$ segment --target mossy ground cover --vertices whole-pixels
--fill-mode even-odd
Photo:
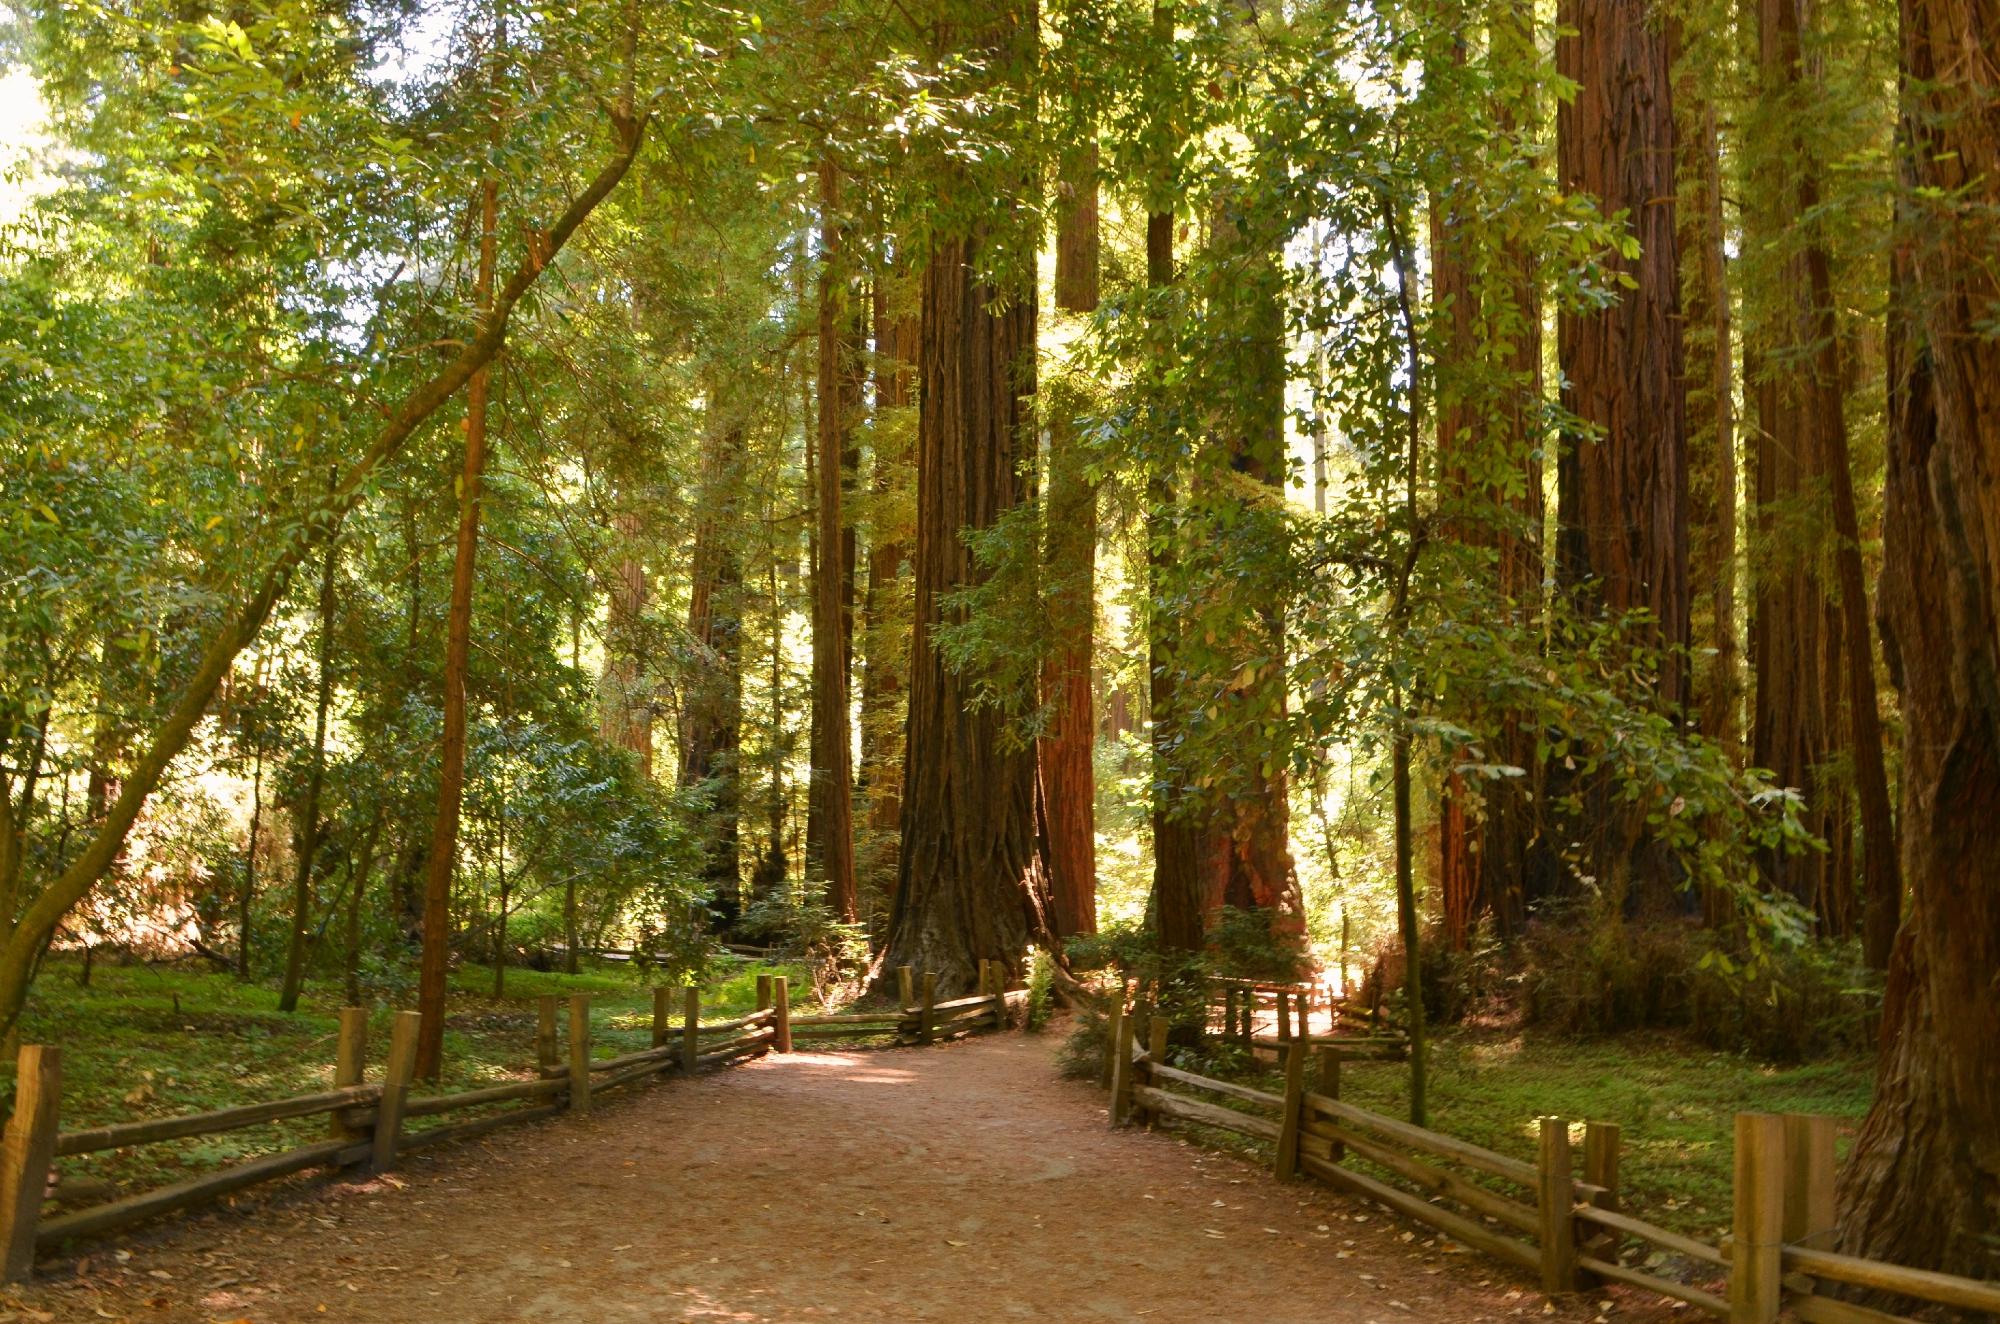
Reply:
[[[64,1130],[196,1112],[330,1089],[340,1000],[338,988],[310,988],[296,1013],[280,1013],[276,988],[206,969],[96,962],[86,987],[73,961],[52,958],[42,972],[22,1024],[22,1039],[62,1048],[62,1125]],[[532,1076],[537,998],[590,993],[593,1055],[609,1058],[650,1044],[653,987],[646,973],[625,965],[601,964],[570,974],[510,969],[505,1000],[491,998],[491,969],[468,967],[454,973],[441,1089],[453,1090]],[[325,1137],[327,1118],[311,1117],[217,1135],[61,1160],[64,1178],[101,1179],[134,1191]],[[786,966],[732,964],[702,983],[703,1020],[726,1018],[753,1009],[757,973],[788,974],[797,987],[802,971]],[[369,1078],[380,1079],[393,1012],[414,1004],[414,990],[377,990],[370,999]],[[2,1087],[12,1095],[11,1060]],[[681,1003],[677,993],[672,1004],[677,1025]],[[559,1035],[566,1033],[566,1013],[559,1017]]]

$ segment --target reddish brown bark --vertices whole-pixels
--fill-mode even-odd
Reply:
[[[613,526],[620,546],[618,560],[608,585],[605,657],[600,683],[600,735],[606,742],[638,753],[643,775],[650,780],[655,762],[651,697],[644,692],[644,657],[643,620],[649,594],[647,574],[639,549],[643,529],[639,515],[628,507],[613,515]]]
[[[741,913],[740,823],[742,799],[739,745],[742,710],[742,609],[741,558],[735,529],[744,438],[743,423],[718,387],[711,385],[702,443],[700,509],[693,550],[688,613],[688,636],[701,661],[684,700],[680,784],[685,787],[709,786],[709,800],[701,831],[702,856],[701,877],[719,921],[727,928]]]
[[[869,847],[867,870],[872,892],[887,896],[895,881],[902,772],[908,604],[904,573],[909,555],[903,503],[908,500],[908,463],[898,412],[916,404],[912,376],[920,337],[916,318],[894,309],[886,278],[877,282],[873,299],[875,420],[870,491],[873,510],[861,628],[865,656],[860,695],[861,755],[856,787],[864,805]],[[901,299],[903,281],[898,277],[896,296]]]
[[[2000,861],[1981,831],[2000,811],[2000,503],[1989,477],[2000,462],[2000,342],[1989,330],[2000,309],[2000,282],[1990,261],[2000,242],[2000,106],[1990,64],[1969,58],[2000,34],[2000,5],[1991,0],[1903,0],[1901,8],[1906,191],[1897,227],[1893,287],[1891,426],[1886,485],[1883,602],[1886,650],[1901,698],[1903,725],[1901,866],[1909,885],[1908,908],[1890,961],[1875,1097],[1842,1177],[1840,1250],[1988,1279],[2000,1277],[1993,1229],[2000,1226],[2000,981]]]
[[[1051,922],[1057,938],[1096,931],[1094,725],[1092,680],[1098,491],[1088,475],[1079,432],[1068,417],[1050,417],[1049,485],[1046,512],[1045,584],[1054,642],[1041,677],[1042,698],[1053,710],[1047,733],[1038,741],[1042,838],[1051,894]],[[1076,152],[1059,186],[1056,305],[1069,313],[1088,314],[1098,303],[1098,226],[1096,152]]]
[[[1564,404],[1592,435],[1565,437],[1559,463],[1558,575],[1581,610],[1624,620],[1632,612],[1648,613],[1635,640],[1657,652],[1649,679],[1661,709],[1678,714],[1688,696],[1686,661],[1690,613],[1687,559],[1685,399],[1674,198],[1673,114],[1666,38],[1645,0],[1564,0],[1559,9],[1558,69],[1577,84],[1576,97],[1558,108],[1558,169],[1563,190],[1595,197],[1604,215],[1624,214],[1640,256],[1610,264],[1636,283],[1603,311],[1562,313],[1557,337],[1565,379]],[[1667,905],[1675,883],[1670,859],[1646,837],[1642,818],[1601,785],[1590,794],[1583,865],[1615,906],[1631,895],[1648,905]]]
[[[851,646],[853,535],[845,520],[845,478],[853,445],[852,434],[860,404],[859,341],[853,325],[861,304],[852,284],[846,223],[840,218],[841,177],[831,158],[820,161],[821,247],[818,293],[818,423],[816,435],[816,559],[814,564],[812,734],[808,865],[823,873],[828,904],[841,920],[853,923],[858,914],[852,810],[852,767],[848,657]]]
[[[433,834],[426,869],[418,997],[419,1025],[415,1074],[434,1081],[440,1073],[450,934],[450,894],[457,858],[457,834],[462,800],[467,729],[466,692],[481,492],[486,454],[490,375],[484,364],[470,377],[453,575],[447,623],[439,781]],[[490,308],[496,256],[497,182],[490,177],[482,187],[482,226],[475,297],[481,309]]]

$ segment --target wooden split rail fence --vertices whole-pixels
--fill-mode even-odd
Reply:
[[[1177,1069],[1166,1062],[1168,1020],[1113,1005],[1107,1063],[1112,1125],[1175,1120],[1221,1129],[1271,1145],[1277,1179],[1311,1176],[1436,1229],[1452,1239],[1538,1276],[1545,1291],[1556,1295],[1612,1282],[1650,1291],[1739,1324],[1775,1324],[1784,1309],[1806,1324],[1914,1324],[1906,1317],[1826,1295],[1828,1284],[2000,1316],[2000,1284],[1833,1253],[1824,1247],[1834,1232],[1834,1121],[1827,1117],[1746,1113],[1736,1116],[1733,1234],[1719,1247],[1645,1221],[1619,1206],[1620,1128],[1612,1122],[1584,1122],[1580,1155],[1565,1118],[1539,1118],[1537,1162],[1520,1159],[1353,1105],[1340,1099],[1341,1053],[1312,1043],[1286,1043],[1282,1094]],[[1624,1264],[1620,1250],[1628,1241],[1690,1261],[1707,1281],[1727,1280],[1720,1292]],[[1139,1022],[1146,1021],[1146,1044],[1137,1044]]]
[[[1372,1022],[1367,1034],[1312,1034],[1309,1027],[1314,989],[1310,985],[1215,977],[1209,981],[1211,1010],[1220,1010],[1224,1040],[1283,1053],[1294,1039],[1305,1040],[1310,1046],[1335,1048],[1346,1060],[1400,1060],[1408,1055],[1407,1037],[1391,1026]],[[1325,1001],[1335,1026],[1341,1022],[1340,1004],[1328,994]],[[1273,1029],[1267,1033],[1258,1030],[1267,1010]]]
[[[60,1128],[60,1049],[30,1044],[20,1048],[14,1109],[0,1138],[0,1279],[25,1280],[38,1251],[217,1199],[254,1185],[313,1169],[385,1171],[410,1152],[571,1111],[587,1112],[593,1097],[674,1071],[686,1074],[774,1051],[791,1052],[795,1038],[819,1037],[831,1028],[876,1020],[907,1041],[927,1043],[1008,1024],[1010,1001],[1026,995],[1006,992],[1002,966],[982,963],[980,996],[936,1003],[934,974],[923,976],[923,1004],[880,1016],[792,1016],[786,976],[757,976],[757,1010],[731,1019],[702,1023],[698,989],[654,989],[650,1047],[603,1060],[591,1056],[589,995],[570,996],[565,1014],[554,996],[538,999],[535,1078],[440,1094],[419,1093],[414,1075],[418,1013],[395,1012],[381,1081],[366,1081],[368,1014],[359,1007],[340,1012],[332,1090],[186,1115],[65,1131]],[[49,1217],[42,1213],[60,1158],[229,1132],[319,1115],[329,1118],[325,1139],[146,1191]],[[424,1128],[412,1121],[468,1113],[477,1115]]]
[[[1025,1004],[1026,990],[1006,991],[1004,967],[998,962],[980,961],[977,994],[939,1002],[936,997],[936,973],[918,974],[911,966],[898,966],[899,1006],[888,1010],[793,1017],[793,1033],[799,1039],[877,1038],[893,1036],[900,1043],[928,1044],[958,1037],[983,1029],[1002,1029],[1009,1024],[1014,1008]]]

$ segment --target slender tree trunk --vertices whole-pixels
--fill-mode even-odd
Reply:
[[[450,937],[450,895],[455,870],[467,734],[466,688],[482,482],[486,458],[490,374],[483,365],[469,382],[454,569],[448,615],[439,782],[435,820],[426,873],[418,997],[419,1025],[416,1072],[420,1079],[437,1080],[441,1070]],[[496,252],[497,182],[490,178],[482,185],[482,227],[475,297],[482,309],[490,306]]]
[[[696,528],[688,612],[688,637],[702,656],[702,666],[688,688],[680,776],[681,786],[709,788],[702,835],[703,857],[702,877],[722,929],[733,927],[742,910],[740,849],[741,787],[740,738],[742,706],[742,571],[736,520],[742,475],[744,433],[734,400],[720,380],[709,384],[710,416],[704,421],[700,515]]]
[[[372,816],[360,849],[352,865],[352,874],[346,905],[343,965],[343,987],[346,1006],[359,1006],[361,997],[359,975],[361,940],[361,916],[382,822],[381,810],[377,809]]]
[[[2000,288],[1991,259],[2000,249],[2000,107],[1990,67],[1971,55],[1989,44],[2000,18],[1990,0],[1902,0],[1901,9],[1905,191],[1899,208],[1892,282],[1891,401],[1882,592],[1888,658],[1899,690],[1903,723],[1901,863],[1910,898],[1889,965],[1875,1094],[1842,1178],[1840,1251],[1987,1279],[2000,1278],[2000,1054],[1994,1050],[2000,1006],[2000,859],[1983,832],[2000,814],[2000,538],[2000,512],[1989,477],[2000,463],[2000,342],[1989,331]]]
[[[645,675],[645,613],[650,595],[647,572],[639,551],[644,531],[639,514],[626,504],[612,518],[619,557],[609,585],[599,719],[600,733],[605,742],[633,751],[639,755],[642,775],[651,781],[654,763],[653,710]],[[619,493],[620,503],[630,503],[631,493]]]
[[[1170,595],[1175,592],[1178,497],[1173,454],[1179,450],[1162,434],[1153,438],[1147,481],[1146,516],[1148,594],[1147,628],[1150,734],[1153,780],[1151,816],[1154,872],[1149,909],[1160,947],[1168,953],[1193,954],[1203,949],[1207,926],[1202,870],[1203,836],[1175,750],[1181,718],[1177,622]],[[1154,182],[1146,233],[1146,280],[1153,299],[1164,300],[1176,280],[1173,205],[1179,184],[1169,155]],[[1169,0],[1154,0],[1152,36],[1155,58],[1166,66],[1174,60],[1175,22]],[[1172,329],[1163,314],[1152,366],[1163,375],[1172,369]],[[1162,402],[1153,405],[1151,427],[1163,433],[1172,415]],[[1172,107],[1152,108],[1169,126]]]
[[[504,998],[507,957],[507,938],[511,880],[507,871],[506,854],[506,838],[507,816],[506,787],[504,779],[500,782],[496,813],[497,818],[495,858],[498,888],[497,909],[494,925],[493,979],[493,996],[496,1001]]]
[[[300,843],[295,872],[291,933],[279,1005],[282,1012],[295,1011],[302,989],[306,949],[309,942],[313,901],[312,872],[321,841],[320,800],[324,778],[326,737],[332,696],[332,639],[338,542],[329,544],[324,558],[319,601],[319,647],[314,746],[311,768],[300,809]]]
[[[1641,255],[1610,264],[1636,283],[1609,309],[1562,314],[1557,329],[1569,410],[1592,434],[1565,438],[1559,465],[1560,523],[1557,576],[1582,611],[1620,620],[1642,610],[1634,641],[1656,652],[1650,679],[1661,710],[1679,715],[1688,699],[1686,656],[1690,618],[1687,549],[1685,397],[1674,198],[1673,114],[1667,39],[1646,0],[1561,0],[1557,67],[1578,86],[1574,100],[1558,107],[1558,165],[1563,191],[1594,196],[1604,214],[1626,213]],[[1646,831],[1643,816],[1601,778],[1587,795],[1585,865],[1614,911],[1630,901],[1651,908],[1673,907],[1676,876],[1670,855]]]
[[[852,286],[846,223],[840,219],[841,183],[839,168],[824,156],[819,164],[821,248],[819,283],[816,466],[817,557],[814,574],[812,816],[817,828],[818,864],[824,873],[827,903],[839,919],[852,923],[859,917],[854,852],[848,650],[851,644],[852,546],[844,514],[845,476],[860,392],[858,345],[852,325],[860,302]]]
[[[240,981],[250,978],[250,961],[253,905],[256,894],[258,849],[262,812],[263,752],[261,730],[258,731],[253,757],[253,795],[245,862],[245,875],[239,899],[239,936],[236,973]]]
[[[893,887],[899,850],[898,830],[903,757],[902,735],[909,609],[902,579],[908,556],[908,533],[902,512],[909,497],[901,418],[897,413],[916,403],[910,383],[920,336],[916,318],[898,309],[904,283],[900,266],[895,276],[876,281],[874,316],[875,426],[873,430],[872,518],[862,632],[866,654],[861,693],[861,761],[857,784],[863,794],[869,843],[870,895],[887,896]]]
[[[1096,932],[1094,723],[1092,679],[1097,528],[1097,489],[1088,476],[1082,437],[1060,401],[1051,409],[1044,585],[1055,643],[1041,675],[1043,700],[1054,708],[1047,732],[1038,742],[1043,845],[1048,866],[1054,931],[1058,938]],[[1072,314],[1086,315],[1097,309],[1099,252],[1097,155],[1094,143],[1071,152],[1059,185],[1056,287],[1056,307]]]

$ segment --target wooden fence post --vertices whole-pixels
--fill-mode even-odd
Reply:
[[[1158,1086],[1161,1080],[1152,1072],[1155,1066],[1164,1065],[1170,1030],[1170,1021],[1156,1006],[1150,1014],[1147,1025],[1147,1059],[1143,1067],[1134,1067],[1133,1082]],[[1149,1127],[1156,1126],[1161,1119],[1155,1110],[1139,1105],[1136,1110],[1144,1117]]]
[[[1233,986],[1225,984],[1221,986],[1223,1021],[1222,1038],[1226,1041],[1233,1040],[1235,1035],[1236,996]]]
[[[1128,1014],[1119,1017],[1112,1047],[1112,1078],[1111,1123],[1114,1127],[1124,1125],[1128,1119],[1132,1104],[1133,1069],[1132,1052],[1134,1044],[1135,1016]]]
[[[414,1074],[420,1013],[413,1011],[396,1012],[392,1022],[389,1050],[372,1141],[371,1170],[379,1173],[394,1166],[400,1138],[404,1109]]]
[[[772,981],[775,1011],[773,1022],[774,1035],[773,1044],[774,1050],[781,1053],[789,1053],[793,1050],[789,1012],[788,976],[775,976]]]
[[[915,1009],[915,991],[913,966],[902,965],[897,968],[899,999],[900,1008],[906,1013]]]
[[[1291,1012],[1291,999],[1289,993],[1281,989],[1276,993],[1277,1037],[1281,1044],[1290,1041],[1292,1037]]]
[[[0,1270],[6,1281],[25,1281],[32,1273],[40,1212],[49,1178],[59,1126],[61,1055],[58,1047],[28,1044],[19,1048],[14,1106],[0,1143],[0,1245],[4,1245],[4,1265]]]
[[[1620,1205],[1618,1196],[1621,1132],[1619,1124],[1588,1120],[1585,1125],[1583,1176],[1585,1182],[1604,1189],[1589,1196],[1590,1203],[1615,1213]],[[1598,1229],[1585,1238],[1584,1248],[1592,1257],[1612,1261],[1616,1259],[1617,1234],[1607,1229]]]
[[[925,971],[922,977],[922,1003],[919,1027],[919,1042],[926,1045],[933,1043],[935,1024],[935,1013],[934,1008],[937,976],[935,971]]]
[[[1006,995],[1006,977],[1004,965],[998,960],[990,962],[991,993],[994,1000],[994,1028],[999,1031],[1004,1031],[1009,1028],[1009,1012]]]
[[[367,1032],[367,1011],[358,1007],[347,1007],[340,1010],[333,1076],[333,1087],[340,1088],[358,1085],[364,1082]],[[358,1139],[361,1132],[346,1122],[342,1112],[337,1111],[330,1117],[330,1137],[337,1139]]]
[[[768,973],[759,973],[756,978],[756,1010],[761,1011],[772,1007],[773,976]]]
[[[1284,1095],[1274,1164],[1275,1176],[1282,1181],[1294,1180],[1298,1170],[1299,1142],[1304,1111],[1306,1044],[1302,1041],[1292,1044],[1285,1056]]]
[[[558,1065],[556,1036],[557,1032],[556,998],[552,995],[543,995],[538,998],[538,1017],[535,1044],[538,1067],[544,1078],[555,1074]]]
[[[1577,1290],[1574,1206],[1574,1181],[1567,1123],[1560,1117],[1545,1116],[1540,1119],[1540,1156],[1538,1190],[1541,1280],[1544,1291],[1552,1295]]]
[[[1337,1047],[1325,1046],[1315,1050],[1318,1061],[1317,1082],[1317,1093],[1337,1101],[1340,1097],[1341,1057]],[[1344,1158],[1345,1146],[1336,1140],[1330,1144],[1329,1161],[1338,1165]]]
[[[1108,1014],[1106,1030],[1106,1041],[1100,1078],[1100,1086],[1109,1090],[1114,1083],[1117,1046],[1126,1016],[1121,989],[1112,999]]]
[[[589,1075],[590,1047],[589,994],[574,994],[569,998],[568,1046],[569,1109],[583,1114],[589,1110],[591,1088]]]
[[[1785,1210],[1785,1142],[1783,1118],[1773,1114],[1737,1113],[1735,1128],[1732,1264],[1729,1281],[1730,1324],[1775,1324],[1779,1317],[1782,1292],[1781,1276]]]
[[[1804,1245],[1817,1249],[1829,1249],[1826,1239],[1837,1223],[1834,1184],[1836,1172],[1835,1149],[1835,1124],[1833,1118],[1803,1114],[1784,1114],[1783,1119],[1784,1142],[1785,1202],[1782,1236],[1784,1243]]]
[[[665,986],[656,986],[653,991],[651,1030],[651,1046],[657,1048],[665,1046],[671,1038],[671,990]]]
[[[699,989],[690,984],[684,991],[683,1003],[682,1050],[682,1068],[685,1074],[692,1075],[697,1068],[699,1019]]]

